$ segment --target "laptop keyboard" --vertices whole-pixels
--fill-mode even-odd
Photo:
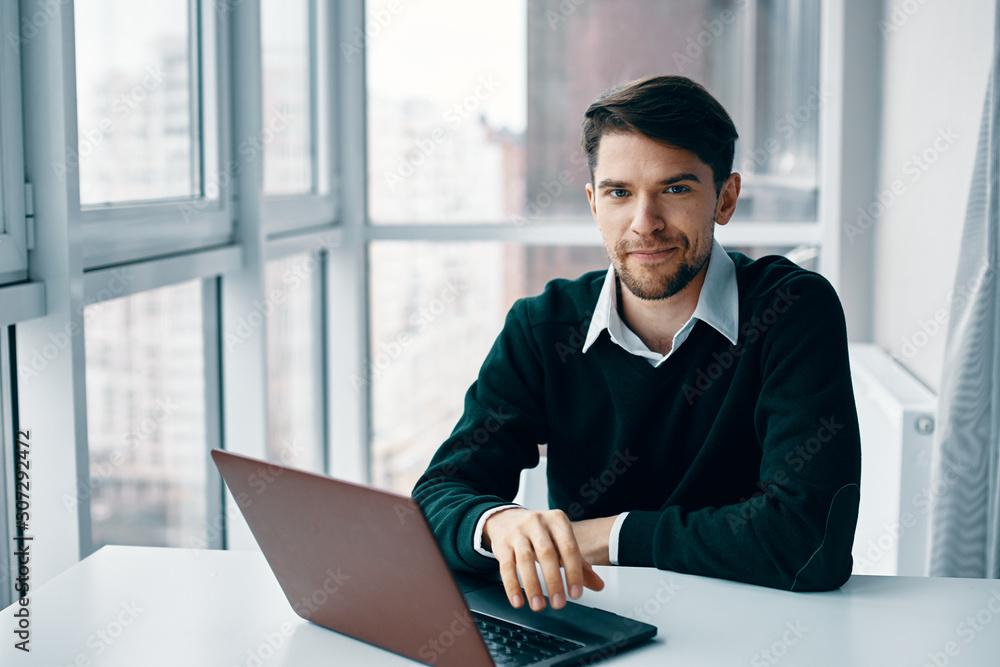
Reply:
[[[539,631],[509,623],[473,612],[473,617],[486,645],[498,667],[517,667],[534,664],[541,661],[579,648],[582,644],[567,640]]]

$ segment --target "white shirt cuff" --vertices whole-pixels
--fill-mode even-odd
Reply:
[[[612,565],[618,565],[619,538],[621,527],[629,512],[623,512],[617,516],[612,526],[609,538],[609,560]]]
[[[475,529],[473,546],[476,552],[485,557],[496,559],[493,553],[483,548],[482,544],[483,532],[486,520],[492,515],[502,510],[521,507],[518,505],[512,504],[492,508],[483,513],[478,521]]]

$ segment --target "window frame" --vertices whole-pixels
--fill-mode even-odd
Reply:
[[[27,279],[29,242],[28,233],[28,211],[26,207],[26,191],[23,152],[21,86],[20,71],[21,67],[20,48],[14,49],[5,47],[0,62],[0,90],[4,91],[0,99],[0,195],[0,285],[21,281]],[[18,4],[13,2],[0,3],[0,32],[19,41],[20,37]]]
[[[337,15],[325,3],[314,0],[308,0],[309,23],[310,81],[310,131],[312,187],[311,192],[298,194],[267,194],[262,190],[262,219],[265,232],[271,237],[338,222],[339,196],[335,155],[339,153],[339,139],[333,128],[337,128],[338,116],[334,96],[338,86],[338,57],[332,37],[337,33]]]
[[[84,267],[89,269],[133,262],[232,243],[236,232],[232,201],[237,173],[231,150],[229,51],[229,5],[208,0],[187,0],[189,11],[189,42],[197,48],[190,61],[192,115],[192,167],[196,177],[196,194],[192,196],[81,207]],[[205,195],[213,179],[219,186],[214,198]],[[178,222],[184,225],[184,234],[176,234]]]
[[[16,507],[14,500],[14,486],[7,481],[14,476],[14,470],[8,471],[11,462],[15,460],[16,434],[14,419],[13,374],[10,363],[11,337],[13,326],[3,326],[0,330],[0,439],[0,508],[3,512],[0,522],[0,539],[3,546],[0,549],[0,608],[4,608],[18,599],[14,589],[16,560],[13,555],[15,544],[12,539],[15,534],[15,517],[12,509]]]

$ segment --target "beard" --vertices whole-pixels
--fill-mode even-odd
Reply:
[[[621,281],[632,294],[643,300],[659,300],[668,298],[678,293],[688,286],[709,261],[712,248],[711,244],[699,254],[696,249],[693,255],[690,242],[685,236],[677,239],[657,239],[653,244],[619,241],[616,245],[613,253],[609,250],[612,262]],[[672,272],[665,272],[664,262],[651,266],[641,266],[635,271],[630,270],[626,264],[628,253],[647,248],[666,246],[675,246],[680,256],[678,266]]]

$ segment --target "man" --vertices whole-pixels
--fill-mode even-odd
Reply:
[[[553,608],[603,585],[592,564],[649,566],[799,591],[836,589],[850,577],[860,489],[860,438],[850,376],[844,314],[835,291],[824,278],[776,255],[753,261],[740,253],[726,253],[714,239],[714,225],[730,221],[740,192],[740,175],[731,171],[737,133],[727,112],[703,87],[683,77],[659,76],[632,82],[602,95],[586,112],[582,140],[592,173],[586,192],[612,264],[607,271],[549,283],[541,295],[516,302],[465,401],[465,413],[414,489],[451,566],[467,570],[499,569],[512,606],[545,607],[535,564],[539,564]],[[511,505],[522,469],[538,464],[538,444],[547,443],[550,511],[531,511]]]

